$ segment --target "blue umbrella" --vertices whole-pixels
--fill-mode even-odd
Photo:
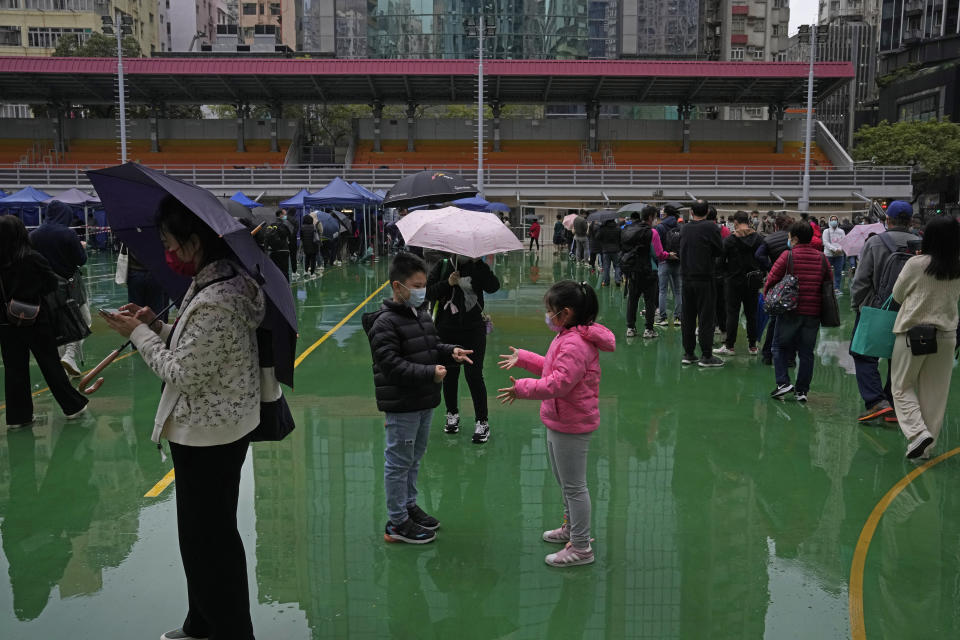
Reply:
[[[474,197],[464,198],[458,200],[454,200],[452,204],[460,208],[475,211],[484,211],[491,203],[479,196],[472,196]]]
[[[112,230],[137,256],[173,299],[182,299],[191,280],[175,274],[166,264],[163,247],[153,219],[160,202],[170,194],[196,215],[227,242],[238,261],[262,287],[268,302],[262,328],[271,332],[277,379],[292,387],[297,324],[291,289],[283,274],[257,245],[248,228],[228,213],[214,195],[204,189],[135,163],[129,163],[105,169],[88,171],[87,175],[103,201]]]
[[[331,238],[340,230],[340,222],[330,214],[324,211],[317,211],[315,214],[317,221],[322,227],[321,233],[326,237]]]
[[[507,213],[511,210],[509,206],[503,203],[499,202],[490,202],[484,209],[484,211],[496,213],[497,212],[502,212]]]
[[[242,192],[242,191],[238,191],[230,197],[230,200],[237,202],[246,207],[250,209],[256,208],[261,206],[261,203],[258,202],[251,199]]]

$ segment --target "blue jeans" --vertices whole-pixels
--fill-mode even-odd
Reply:
[[[790,384],[788,363],[796,358],[798,362],[797,380],[795,387],[797,392],[805,393],[809,391],[813,375],[814,353],[820,325],[819,317],[788,313],[779,316],[776,321],[773,348],[774,365],[777,385]]]
[[[615,282],[620,285],[622,278],[622,274],[619,262],[619,254],[616,252],[605,252],[601,254],[603,271],[602,282],[603,284],[608,286],[610,283],[610,278],[611,264],[614,268]]]
[[[416,504],[417,494],[416,482],[421,459],[426,451],[431,422],[434,410],[429,409],[419,411],[400,413],[386,413],[385,436],[386,442],[384,472],[384,482],[387,510],[390,521],[396,525],[401,524],[408,519],[407,507]]]
[[[674,318],[680,319],[682,312],[682,291],[680,273],[680,261],[661,261],[658,267],[659,293],[659,314],[661,319],[667,319],[667,294],[668,286],[673,289],[674,301]]]
[[[833,270],[834,276],[834,289],[840,292],[842,285],[842,273],[844,265],[846,261],[846,256],[842,255],[838,256],[829,256],[828,260]]]

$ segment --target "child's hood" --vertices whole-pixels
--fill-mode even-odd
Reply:
[[[596,347],[601,351],[611,352],[615,351],[616,343],[615,334],[603,325],[596,323],[589,325],[580,325],[570,329],[571,332],[575,332],[588,342]]]

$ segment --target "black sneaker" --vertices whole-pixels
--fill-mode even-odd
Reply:
[[[698,366],[705,368],[715,368],[724,366],[724,361],[720,358],[716,356],[712,356],[708,358],[701,358],[698,363]]]
[[[808,400],[808,396],[807,392],[803,392],[795,391],[795,398],[797,402],[806,403]]]
[[[432,542],[436,537],[436,533],[421,526],[409,518],[399,525],[395,525],[388,521],[385,528],[384,538],[386,542],[403,542],[413,544],[424,544]]]
[[[490,436],[490,430],[488,421],[484,420],[482,421],[478,420],[475,426],[475,430],[472,439],[473,443],[481,444],[487,442]]]
[[[772,398],[781,398],[794,390],[794,386],[791,384],[783,384],[778,386],[770,394]]]
[[[422,510],[418,505],[415,504],[406,508],[410,519],[425,529],[432,531],[438,529],[440,525],[439,521]]]
[[[697,362],[697,357],[691,354],[687,354],[683,356],[682,361],[681,361],[683,365],[689,365],[693,364]]]
[[[459,432],[460,421],[459,414],[447,412],[446,417],[444,431],[448,434],[455,434]]]

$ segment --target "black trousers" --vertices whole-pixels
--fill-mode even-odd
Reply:
[[[29,365],[30,354],[32,353],[51,392],[65,415],[75,414],[88,404],[89,400],[72,386],[60,362],[60,358],[51,327],[44,322],[27,327],[18,327],[10,325],[0,325],[0,352],[5,369],[4,381],[7,424],[23,424],[32,421],[34,417]]]
[[[312,274],[315,273],[317,265],[317,252],[311,253],[305,253],[305,260],[304,271]]]
[[[716,295],[714,279],[710,278],[701,280],[684,279],[682,283],[683,297],[683,303],[681,323],[682,339],[685,354],[694,355],[697,342],[696,330],[699,325],[699,342],[703,359],[712,357],[713,343],[713,336],[715,328],[715,315]]]
[[[659,292],[657,273],[647,274],[632,273],[628,275],[628,294],[626,320],[627,328],[636,328],[636,319],[640,297],[644,300],[645,329],[653,331]]]
[[[538,251],[540,248],[539,239],[540,238],[531,236],[530,239],[530,250],[532,250],[534,246],[535,243]]]
[[[290,275],[289,268],[290,262],[289,255],[289,251],[277,251],[269,254],[271,259],[280,270],[288,281],[290,280]]]
[[[736,342],[739,326],[739,313],[742,306],[746,320],[748,343],[749,347],[755,347],[757,342],[757,323],[756,319],[758,290],[754,287],[749,286],[746,277],[738,277],[725,279],[726,319],[726,345],[729,349],[733,349]]]
[[[250,640],[254,638],[251,619],[244,548],[237,527],[237,512],[241,468],[247,452],[248,437],[220,446],[195,447],[169,443],[176,474],[176,498],[179,544],[187,585],[189,609],[182,627],[186,634],[211,640]]]
[[[719,326],[722,331],[726,331],[727,305],[727,298],[725,288],[725,282],[723,277],[716,277],[714,281],[716,297],[715,300],[715,327]]]
[[[488,404],[487,391],[483,374],[483,367],[487,338],[485,325],[478,328],[454,331],[447,329],[440,330],[439,335],[443,342],[460,346],[465,349],[474,351],[470,357],[474,364],[453,364],[447,366],[447,374],[443,382],[443,392],[445,404],[448,412],[459,413],[458,400],[460,368],[464,368],[464,374],[471,394],[476,420],[483,421],[488,420]]]
[[[769,318],[765,329],[764,342],[761,351],[763,359],[772,360],[773,356],[773,344],[775,332],[776,316],[769,316]]]

